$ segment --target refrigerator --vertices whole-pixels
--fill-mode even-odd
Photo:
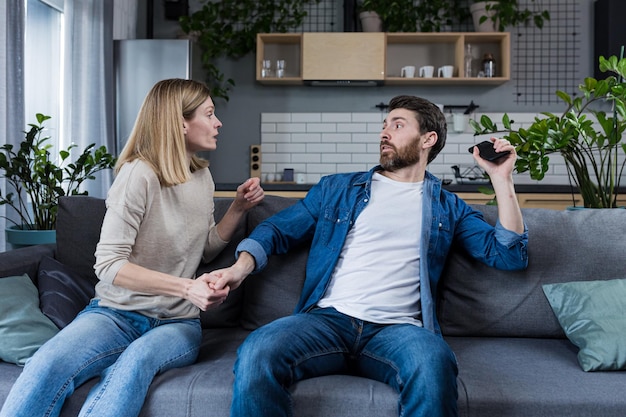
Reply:
[[[115,93],[116,150],[118,155],[126,142],[132,130],[139,110],[146,95],[155,83],[163,79],[174,78],[191,79],[192,71],[192,46],[190,40],[168,39],[134,39],[130,40],[118,40],[114,42]]]

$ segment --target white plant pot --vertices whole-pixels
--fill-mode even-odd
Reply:
[[[483,2],[477,2],[470,5],[470,11],[472,14],[474,26],[476,32],[494,32],[498,31],[499,22],[497,19],[495,23],[490,19],[494,15],[494,11],[487,12],[486,7],[487,4],[494,4],[497,2],[491,1],[485,1]],[[479,23],[480,19],[483,15],[488,17],[486,21],[482,23]]]
[[[382,20],[376,12],[369,11],[367,12],[361,12],[359,15],[361,21],[362,31],[365,32],[382,32]]]

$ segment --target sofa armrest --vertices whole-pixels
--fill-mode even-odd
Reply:
[[[39,265],[40,261],[46,256],[54,257],[56,246],[55,244],[45,244],[41,245],[29,246],[0,253],[0,277],[4,277],[20,275],[27,273],[34,282],[36,282]]]

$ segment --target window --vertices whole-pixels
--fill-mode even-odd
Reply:
[[[25,119],[27,124],[36,123],[35,114],[42,113],[52,117],[46,123],[48,130],[47,135],[52,137],[51,144],[64,146],[56,142],[63,136],[60,131],[62,126],[63,106],[63,76],[63,5],[62,0],[51,1],[37,0],[26,0],[26,8],[25,54],[24,69]]]

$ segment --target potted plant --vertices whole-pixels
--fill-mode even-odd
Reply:
[[[26,137],[15,150],[12,144],[0,145],[0,178],[6,179],[7,191],[4,195],[0,189],[0,205],[5,205],[17,213],[17,222],[9,215],[3,217],[14,225],[7,228],[7,241],[11,243],[12,232],[39,230],[54,231],[56,223],[59,197],[67,195],[87,195],[86,191],[79,190],[85,180],[93,179],[96,172],[113,167],[117,159],[108,153],[105,146],[95,147],[94,143],[85,148],[75,161],[70,160],[71,150],[77,146],[72,144],[65,150],[60,150],[57,158],[50,153],[52,147],[49,136],[43,136],[44,122],[51,117],[36,113],[37,124],[29,124],[30,130],[24,132]],[[47,233],[54,243],[55,233]]]
[[[233,78],[227,78],[217,65],[217,61],[222,58],[238,59],[255,50],[256,44],[256,37],[257,33],[286,32],[301,25],[307,14],[305,7],[321,0],[221,0],[217,1],[206,2],[202,8],[189,16],[182,16],[179,21],[181,28],[192,40],[198,44],[202,52],[201,58],[203,67],[206,72],[206,82],[211,90],[211,94],[214,100],[219,97],[228,100],[230,91],[235,84]]]
[[[603,57],[599,58],[599,70],[612,74],[605,79],[586,78],[579,88],[582,95],[574,98],[562,91],[556,91],[557,96],[567,105],[562,114],[542,113],[544,117],[536,117],[534,121],[528,128],[512,129],[513,122],[506,113],[502,119],[503,130],[498,129],[497,125],[487,116],[483,115],[479,123],[473,120],[469,120],[476,134],[505,133],[505,137],[516,147],[518,158],[516,162],[516,172],[529,172],[531,179],[542,180],[549,168],[550,154],[560,154],[564,159],[570,180],[580,193],[586,208],[617,208],[617,198],[626,159],[626,143],[623,139],[626,123],[626,59],[612,56],[607,59]]]
[[[437,32],[450,27],[456,22],[461,21],[467,17],[466,8],[462,7],[461,0],[430,0],[426,1],[402,0],[389,1],[379,0],[364,0],[359,8],[362,25],[365,31],[364,18],[371,18],[371,16],[378,16],[382,25],[381,30],[388,32]]]
[[[520,5],[518,0],[496,0],[494,1],[475,1],[470,5],[470,9],[473,19],[475,30],[479,32],[504,31],[507,27],[520,25],[521,24],[528,25],[532,22],[539,29],[543,28],[544,21],[549,20],[551,16],[547,10],[542,10],[536,11]]]
[[[363,32],[382,32],[383,28],[383,23],[381,15],[385,11],[387,3],[383,0],[364,0],[359,9],[359,15],[361,26]]]

